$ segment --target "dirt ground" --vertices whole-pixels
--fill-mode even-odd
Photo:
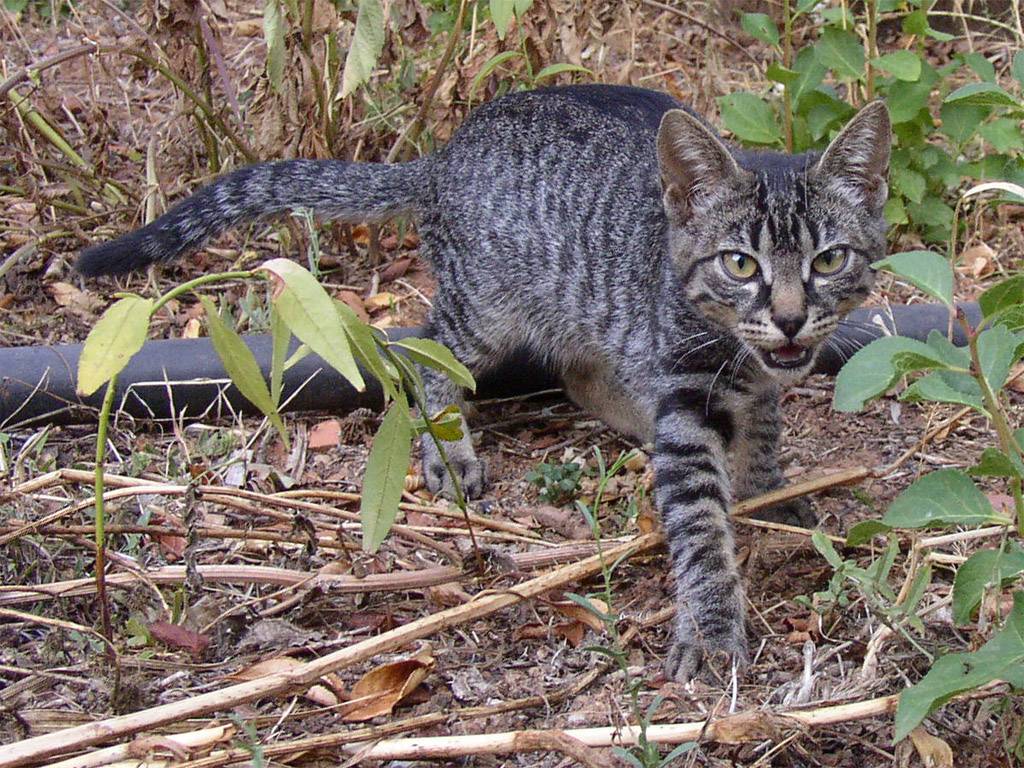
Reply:
[[[608,578],[577,579],[477,619],[445,622],[409,641],[339,666],[303,695],[286,690],[202,712],[185,711],[193,698],[271,675],[295,674],[307,663],[431,616],[503,595],[540,574],[565,569],[596,552],[595,536],[573,504],[552,505],[526,477],[541,461],[587,463],[580,499],[594,505],[596,450],[608,465],[625,452],[638,452],[604,489],[598,520],[602,549],[653,530],[649,472],[642,446],[633,446],[552,393],[478,402],[473,434],[488,465],[490,488],[471,508],[480,561],[458,511],[423,492],[414,456],[399,527],[376,555],[362,553],[354,514],[376,413],[287,415],[288,446],[258,418],[156,424],[118,420],[111,434],[108,564],[114,663],[98,633],[90,473],[95,457],[95,425],[0,428],[0,761],[17,742],[108,718],[180,703],[185,714],[141,731],[146,735],[193,732],[217,723],[233,730],[175,750],[158,739],[137,743],[131,757],[158,756],[174,765],[338,765],[350,758],[343,745],[379,738],[460,736],[534,730],[625,727],[649,709],[652,724],[694,723],[739,712],[735,737],[709,740],[672,762],[681,766],[919,766],[936,764],[908,742],[893,745],[892,696],[928,670],[920,647],[968,649],[975,638],[953,625],[948,604],[952,573],[939,567],[921,608],[925,632],[910,638],[889,632],[876,611],[858,596],[820,618],[810,607],[834,573],[805,534],[737,523],[737,542],[748,588],[755,658],[736,688],[699,681],[683,687],[661,677],[671,622],[666,552],[656,547],[621,561]],[[311,118],[312,69],[325,53],[291,59],[280,94],[265,84],[259,3],[159,1],[123,8],[99,0],[70,6],[54,20],[49,3],[30,3],[18,16],[0,6],[0,82],[59,53],[97,44],[14,84],[82,160],[81,168],[7,98],[0,107],[0,346],[80,342],[118,290],[155,292],[235,262],[305,252],[310,237],[297,222],[229,234],[193,259],[140,276],[84,282],[70,267],[80,248],[133,227],[150,204],[158,211],[213,176],[212,168],[242,165],[245,155],[143,58],[111,49],[164,50],[167,67],[213,97],[227,125],[244,112],[242,139],[263,159],[300,155],[385,160],[415,115],[426,76],[442,57],[446,33],[430,38],[430,10],[408,0],[388,6],[401,33],[390,33],[373,91],[337,104],[333,135]],[[939,467],[968,467],[992,438],[985,420],[947,407],[879,400],[855,416],[831,411],[833,379],[816,375],[786,395],[782,464],[793,483],[820,480],[826,488],[812,497],[826,533],[841,537],[856,523],[877,516],[918,474]],[[522,60],[538,68],[554,61],[583,61],[602,80],[666,89],[715,119],[715,96],[757,83],[759,50],[720,9],[646,2],[557,1],[526,17]],[[422,324],[433,288],[411,231],[325,226],[319,242],[328,289],[382,327]],[[949,703],[928,719],[927,730],[950,746],[958,766],[1011,766],[1021,738],[1022,703],[1002,695]],[[494,53],[515,49],[482,23],[440,80],[420,149],[442,143],[472,104],[493,96],[503,71],[475,80]],[[454,755],[423,764],[538,767],[578,764],[566,746],[547,742],[498,754]],[[974,223],[965,246],[987,243],[1001,269],[1021,268],[1020,226],[995,215]],[[402,701],[362,720],[349,702],[360,677],[378,668],[409,688]],[[244,332],[264,331],[265,299],[254,287],[236,282],[218,294]],[[195,336],[203,313],[194,297],[169,304],[152,331],[160,338]],[[616,639],[563,594],[612,596],[623,664],[608,655]],[[867,710],[811,726],[772,717],[782,711],[822,712],[860,702]],[[874,302],[919,301],[912,289],[882,278]],[[965,273],[957,286],[963,299],[975,298],[987,278]],[[912,541],[904,538],[890,581],[899,590]],[[864,476],[853,486],[829,486],[828,479],[860,469]],[[868,564],[878,551],[839,548],[845,557]],[[337,12],[313,3],[313,24],[328,24]],[[417,766],[415,754],[385,764]],[[207,67],[196,50],[215,51]],[[1011,391],[1019,418],[1024,400]]]

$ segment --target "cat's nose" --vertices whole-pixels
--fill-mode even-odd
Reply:
[[[801,313],[797,314],[787,314],[773,315],[772,320],[777,327],[789,340],[793,340],[805,324],[807,318],[806,314]]]

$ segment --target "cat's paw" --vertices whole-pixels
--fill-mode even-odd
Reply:
[[[477,458],[471,445],[466,441],[444,442],[445,452],[463,494],[466,499],[476,498],[482,495],[486,482],[485,463]],[[445,495],[451,498],[456,498],[452,478],[436,445],[430,437],[425,435],[422,441],[422,470],[426,487],[432,493]]]
[[[806,499],[799,498],[777,504],[751,514],[752,518],[810,529],[815,527],[819,521],[818,516],[811,504]]]
[[[684,625],[677,623],[674,641],[664,663],[664,675],[669,679],[684,683],[698,677],[714,684],[726,684],[731,678],[734,671],[739,672],[746,668],[749,658],[748,645],[742,616],[731,622],[719,634],[697,637],[693,631]]]

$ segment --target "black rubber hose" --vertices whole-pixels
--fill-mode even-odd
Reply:
[[[225,417],[235,413],[255,413],[255,409],[230,383],[209,338],[148,341],[119,376],[115,404],[122,417],[163,420],[175,418],[187,421]],[[87,423],[95,420],[103,395],[103,387],[91,397],[79,398],[74,391],[81,345],[0,348],[0,429],[56,424]],[[947,309],[939,304],[856,309],[836,334],[835,343],[822,351],[815,371],[834,375],[852,352],[882,334],[896,334],[924,340],[932,329],[946,333],[949,321]],[[285,372],[282,397],[283,410],[341,413],[362,407],[379,408],[382,402],[380,386],[368,375],[366,391],[360,393],[315,355],[309,354]],[[550,374],[528,359],[516,359],[479,382],[478,395],[488,397],[524,394],[558,386]],[[269,335],[244,337],[268,379],[272,345]],[[420,327],[389,330],[391,339],[423,334]],[[980,311],[974,303],[962,305],[972,326],[980,322]],[[955,343],[966,343],[960,327],[954,322]]]

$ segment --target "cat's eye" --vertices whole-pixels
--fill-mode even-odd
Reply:
[[[818,275],[831,275],[837,273],[845,266],[848,256],[848,248],[843,246],[828,249],[818,254],[812,262],[812,268]]]
[[[725,269],[732,277],[743,280],[753,278],[759,272],[759,266],[757,261],[749,255],[739,252],[726,252],[721,254],[720,259]]]

